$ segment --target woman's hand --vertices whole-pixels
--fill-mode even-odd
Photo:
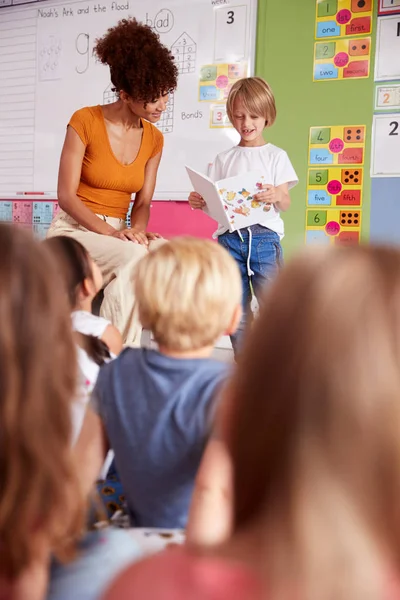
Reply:
[[[110,235],[123,241],[129,241],[146,246],[148,246],[149,240],[145,232],[137,229],[131,228],[127,228],[120,230],[116,230]]]
[[[202,196],[196,192],[191,192],[188,199],[189,205],[190,205],[192,209],[203,209],[206,205],[206,204]]]
[[[150,241],[159,239],[163,239],[161,235],[157,233],[153,232],[146,232],[146,236],[148,239]]]

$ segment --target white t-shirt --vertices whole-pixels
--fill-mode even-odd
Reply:
[[[247,172],[260,170],[264,176],[265,183],[276,187],[288,182],[289,190],[298,183],[298,178],[286,152],[271,143],[267,143],[263,146],[251,147],[236,146],[217,155],[210,171],[209,176],[213,181],[217,181],[242,174]],[[284,224],[279,211],[272,205],[270,210],[259,224],[277,233],[282,239],[284,235]],[[214,236],[218,236],[229,230],[224,225],[220,224]]]
[[[110,324],[109,321],[101,317],[92,314],[86,311],[79,310],[72,312],[71,316],[72,320],[72,324],[74,331],[76,331],[86,335],[91,335],[100,339],[104,333],[106,329]]]
[[[82,348],[78,347],[77,349],[79,372],[79,383],[77,396],[72,406],[73,440],[73,444],[77,441],[84,419],[86,410],[91,394],[96,383],[100,367],[87,354]],[[73,330],[83,334],[101,338],[107,328],[111,323],[107,320],[85,311],[74,311],[71,316]]]

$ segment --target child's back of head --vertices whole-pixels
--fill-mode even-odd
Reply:
[[[214,242],[187,237],[176,238],[150,253],[138,264],[135,281],[135,292],[140,320],[144,328],[151,330],[159,347],[176,352],[188,352],[212,346],[222,334],[229,333],[235,328],[241,300],[241,282],[238,269],[235,262],[223,248]]]
[[[4,577],[13,581],[32,565],[47,544],[53,550],[79,534],[81,523],[77,519],[81,508],[70,452],[71,425],[70,408],[76,385],[75,353],[67,301],[63,292],[56,263],[45,247],[34,240],[31,235],[12,225],[0,225],[0,408],[1,433],[0,438],[0,580]]]
[[[390,596],[390,569],[397,566],[400,555],[398,509],[400,490],[400,251],[388,248],[356,247],[307,252],[294,259],[284,270],[269,292],[239,365],[226,406],[227,440],[234,471],[234,533],[241,533],[259,525],[265,529],[265,562],[272,598],[291,596],[293,580],[300,598],[319,599],[344,597],[355,599]]]

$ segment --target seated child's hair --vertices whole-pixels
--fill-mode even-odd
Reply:
[[[234,122],[234,106],[236,99],[241,100],[245,108],[252,114],[265,118],[265,126],[271,127],[275,122],[277,113],[274,95],[272,90],[268,83],[261,78],[257,77],[249,77],[237,81],[231,88],[227,101],[227,113],[229,118],[232,123]]]
[[[81,243],[71,237],[65,236],[57,236],[46,240],[44,244],[52,251],[55,256],[63,275],[71,311],[77,308],[79,293],[86,279],[93,279],[93,276],[90,255]],[[93,361],[100,366],[110,357],[110,352],[106,344],[100,339],[94,336],[80,333],[76,335],[78,343]]]
[[[37,559],[38,538],[48,542],[52,550],[56,552],[62,549],[66,541],[77,537],[81,532],[83,511],[70,453],[71,435],[71,403],[76,391],[75,346],[72,335],[69,308],[54,259],[43,245],[35,241],[31,235],[16,226],[0,224],[0,421],[1,425],[0,446],[0,577],[14,580]]]
[[[235,262],[223,248],[214,242],[187,237],[173,239],[142,259],[136,269],[134,286],[140,320],[144,328],[151,330],[157,343],[171,350],[180,351],[194,350],[211,345],[228,329],[241,302],[241,282],[239,272]]]
[[[396,575],[400,550],[400,251],[393,249],[367,246],[308,251],[291,261],[268,291],[258,321],[247,341],[225,405],[226,438],[234,467],[234,532],[240,532],[259,523],[265,526],[267,578],[271,585],[271,597],[287,597],[275,587],[289,584],[288,597],[292,594],[291,584],[294,580],[300,598],[318,599],[345,597],[355,599],[384,597],[392,566]],[[387,581],[378,580],[382,572]]]

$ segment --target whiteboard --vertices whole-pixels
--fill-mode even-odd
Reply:
[[[39,1],[22,6],[18,4],[21,0],[0,0],[0,195],[33,191],[55,193],[59,162],[66,126],[72,114],[81,107],[109,103],[115,99],[110,87],[109,68],[96,61],[92,51],[95,40],[124,17],[133,16],[152,27],[159,33],[161,41],[171,49],[177,61],[179,72],[178,90],[170,97],[168,109],[158,125],[166,139],[154,199],[186,200],[190,184],[183,166],[187,164],[205,173],[216,154],[237,142],[236,133],[226,120],[225,97],[234,77],[252,74],[254,67],[257,0],[123,0]],[[3,7],[6,2],[17,5]]]

